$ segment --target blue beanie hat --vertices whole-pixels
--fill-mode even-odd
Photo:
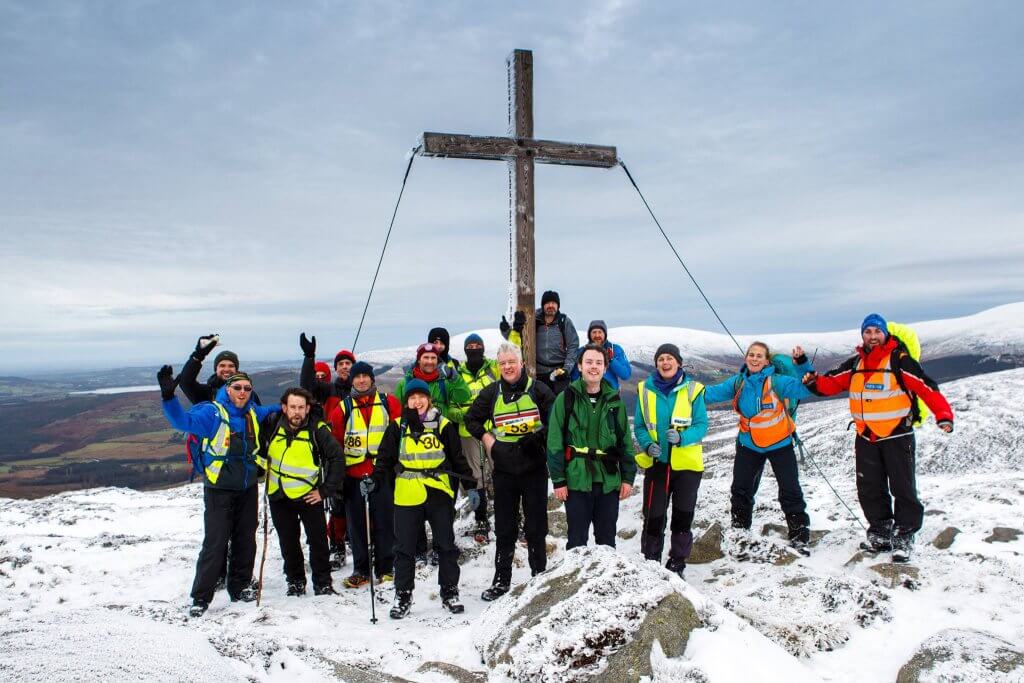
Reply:
[[[482,337],[479,334],[473,333],[467,336],[464,342],[464,348],[473,343],[477,343],[483,346],[484,344]]]
[[[415,393],[421,393],[426,394],[429,398],[430,394],[429,386],[422,380],[415,378],[406,383],[405,387],[404,396],[406,398]]]
[[[889,334],[886,320],[879,313],[870,313],[863,321],[861,327],[861,333],[863,334],[864,330],[869,327],[876,327],[882,331],[888,337]]]

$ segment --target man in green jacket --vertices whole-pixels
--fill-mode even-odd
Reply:
[[[568,531],[567,549],[587,544],[592,523],[596,543],[614,547],[619,501],[630,495],[636,472],[632,439],[629,435],[626,408],[618,394],[603,378],[608,365],[606,350],[600,346],[588,343],[577,361],[581,376],[556,398],[551,411],[547,445],[549,470],[556,498],[565,502]]]
[[[393,392],[396,398],[404,405],[406,383],[414,379],[420,379],[427,383],[430,391],[431,404],[438,409],[443,416],[454,422],[459,422],[456,415],[451,412],[452,407],[471,403],[472,396],[469,388],[458,372],[444,371],[439,367],[441,351],[435,344],[429,342],[420,345],[417,349],[415,366],[398,381]]]

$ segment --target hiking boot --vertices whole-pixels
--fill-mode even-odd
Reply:
[[[393,582],[394,578],[392,573],[388,572],[378,576],[377,580],[379,584],[387,583],[389,582]]]
[[[286,596],[294,596],[296,597],[305,595],[306,591],[306,586],[305,582],[287,582],[287,587]]]
[[[439,566],[440,562],[439,553],[436,549],[431,549],[429,557],[429,564],[435,567]]]
[[[893,548],[892,535],[870,532],[867,535],[867,541],[860,544],[861,549],[875,554],[883,552],[890,552]]]
[[[443,608],[454,614],[459,614],[463,613],[465,609],[459,600],[459,592],[457,586],[441,586],[441,596]]]
[[[906,563],[910,561],[911,557],[911,552],[913,541],[913,535],[895,534],[892,540],[892,562],[897,563]]]
[[[811,554],[809,545],[806,541],[798,540],[792,540],[790,543],[790,547],[798,553],[803,556],[807,557]]]
[[[242,602],[252,602],[256,600],[258,595],[258,587],[254,581],[248,586],[235,593],[230,595],[230,600],[233,602],[241,601]]]
[[[344,566],[346,559],[346,552],[344,544],[339,544],[337,545],[333,545],[330,552],[330,567],[333,572],[340,569]]]
[[[215,584],[214,589],[215,593],[226,589],[226,576],[220,576]]]
[[[427,553],[417,553],[415,556],[415,563],[417,568],[423,568],[427,566],[429,561]]]
[[[525,527],[520,527],[518,537],[518,542],[521,546],[528,547],[528,541],[526,537]]]
[[[401,619],[408,615],[410,611],[412,603],[412,591],[396,591],[393,603],[390,612],[390,618],[395,619]]]
[[[207,610],[209,606],[209,602],[199,599],[195,599],[189,610],[189,618],[197,618],[202,616]]]
[[[681,578],[684,578],[684,572],[686,565],[685,560],[670,558],[665,565],[666,569],[676,574]]]
[[[327,584],[320,586],[314,586],[314,596],[331,595],[337,595],[337,592],[333,588],[332,584]]]
[[[506,584],[495,583],[490,587],[482,592],[481,597],[482,600],[489,602],[493,601],[509,592],[510,586]]]
[[[490,526],[487,520],[479,520],[475,526],[472,534],[476,543],[487,543],[489,540]]]
[[[368,577],[357,572],[356,572],[343,580],[343,587],[351,589],[357,589],[367,584],[369,581]]]

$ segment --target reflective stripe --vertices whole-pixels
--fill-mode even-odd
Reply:
[[[749,419],[739,411],[739,398],[746,381],[742,378],[733,400],[733,408],[739,417],[739,432],[748,433],[755,446],[768,449],[789,438],[795,430],[795,426],[786,409],[786,404],[772,389],[772,376],[768,375],[764,380],[759,405],[759,411]]]
[[[885,438],[892,434],[898,426],[912,414],[912,401],[910,395],[901,389],[891,366],[892,354],[888,354],[882,365],[876,369],[866,370],[864,358],[860,358],[854,369],[849,389],[849,407],[858,431],[862,435],[869,429],[877,437]]]
[[[314,457],[312,428],[306,426],[290,437],[284,426],[280,425],[268,446],[267,453],[269,469],[268,494],[272,495],[281,489],[289,499],[300,498],[314,489],[320,482],[320,469],[317,465]]]
[[[369,457],[373,460],[376,456],[385,431],[390,421],[390,416],[378,393],[377,398],[371,407],[369,424],[364,420],[362,410],[354,401],[346,402],[350,414],[346,414],[346,428],[343,445],[346,467],[352,467],[361,464]]]
[[[441,418],[435,429],[427,427],[418,440],[406,432],[405,425],[399,437],[399,461],[404,470],[398,474],[395,482],[394,503],[400,506],[412,506],[419,505],[426,501],[428,487],[435,488],[454,498],[454,491],[446,474],[429,474],[425,472],[441,467],[446,457],[441,438],[442,431],[449,422],[446,418]]]
[[[212,438],[202,440],[201,446],[203,455],[204,473],[207,480],[212,486],[216,485],[225,460],[229,459],[229,455],[231,439],[230,418],[226,408],[214,400],[213,404],[217,410],[220,423],[217,430]],[[259,422],[256,418],[255,412],[251,407],[244,418],[249,420],[247,427],[251,426],[253,434],[251,455],[257,462],[261,460],[259,449]],[[245,454],[234,459],[245,459]]]
[[[701,383],[690,380],[672,390],[673,406],[669,421],[669,428],[681,431],[692,424],[692,402],[704,387]],[[702,444],[672,445],[669,459],[671,470],[703,471],[703,459]],[[657,407],[657,395],[645,382],[638,383],[638,398],[641,408],[641,415],[652,442],[658,443]],[[643,451],[634,458],[641,467],[651,467],[655,461]]]
[[[528,378],[525,390],[513,403],[506,403],[502,394],[499,389],[492,417],[494,435],[497,440],[508,443],[514,443],[524,436],[538,431],[543,428],[539,408],[529,393],[535,380]]]
[[[849,392],[849,398],[857,400],[876,400],[894,398],[901,396],[906,392],[898,389],[897,390],[883,391]]]

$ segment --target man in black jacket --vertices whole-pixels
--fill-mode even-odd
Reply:
[[[495,573],[492,585],[480,597],[486,601],[491,601],[509,592],[521,502],[524,514],[529,564],[533,575],[546,570],[547,500],[548,479],[546,439],[548,415],[555,396],[547,386],[530,378],[526,373],[520,348],[510,343],[503,343],[498,349],[497,358],[501,379],[483,389],[465,415],[465,426],[473,437],[482,441],[492,463],[496,544]],[[494,426],[490,432],[484,426],[490,420]]]
[[[183,367],[177,379],[179,388],[193,405],[214,400],[218,391],[225,383],[227,379],[239,371],[239,358],[234,352],[227,350],[220,351],[214,358],[214,373],[202,384],[197,380],[205,359],[219,343],[219,334],[209,334],[198,338],[195,349]],[[251,399],[258,405],[262,404],[258,396],[254,391]]]
[[[300,524],[305,530],[310,552],[309,560],[313,576],[314,595],[333,594],[326,525],[323,507],[324,497],[335,495],[345,470],[343,451],[325,422],[309,420],[313,396],[303,388],[289,388],[281,395],[281,416],[261,430],[265,445],[262,449],[268,460],[268,493],[270,509],[282,553],[289,597],[305,594],[306,584],[303,555],[300,542]]]

